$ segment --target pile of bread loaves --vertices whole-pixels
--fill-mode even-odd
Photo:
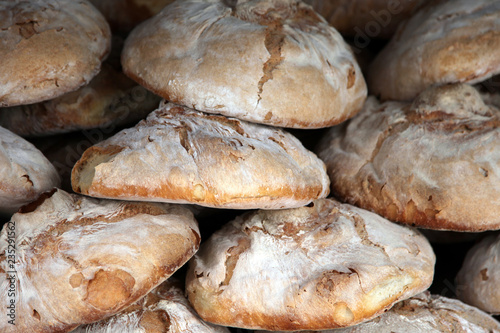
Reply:
[[[77,0],[0,0],[0,209],[6,221],[0,235],[0,332],[38,332],[119,333],[280,331],[375,332],[500,332],[500,324],[493,315],[500,314],[500,233],[500,168],[500,89],[494,83],[500,71],[500,0],[305,0]],[[456,297],[447,297],[428,290],[435,281],[435,243],[467,233],[475,239],[456,277]]]

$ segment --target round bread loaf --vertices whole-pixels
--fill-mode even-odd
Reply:
[[[297,207],[307,204],[317,198],[326,197],[329,191],[329,182],[323,162],[303,147],[299,140],[282,130],[216,115],[209,115],[170,103],[165,103],[134,128],[124,130],[86,150],[72,170],[72,185],[75,192],[97,197],[114,198],[125,200],[141,200],[196,204],[210,207],[240,209],[273,209]]]
[[[490,235],[484,238],[469,250],[465,258],[462,266],[456,278],[458,297],[465,302],[481,309],[489,313],[500,314],[500,233],[495,235]]]
[[[354,42],[363,45],[355,45],[360,47],[365,45],[372,38],[390,38],[394,33],[401,22],[409,17],[412,11],[423,0],[401,0],[397,1],[391,0],[304,0],[304,2],[309,4],[333,26],[337,30],[341,33],[355,38]]]
[[[12,214],[21,206],[34,200],[43,192],[50,190],[54,187],[60,186],[61,180],[55,168],[39,150],[32,144],[15,134],[0,126],[0,212]]]
[[[180,283],[172,278],[169,279],[153,290],[146,296],[128,308],[116,315],[99,322],[87,325],[81,326],[71,333],[161,333],[165,332],[172,333],[230,333],[227,328],[210,324],[203,321],[192,308],[185,296]]]
[[[0,107],[34,103],[54,98],[68,92],[73,91],[86,84],[99,72],[102,61],[110,51],[111,35],[109,27],[101,13],[85,0],[74,1],[70,0],[0,0],[0,71]]]
[[[388,333],[394,332],[417,333],[441,333],[445,332],[462,333],[483,333],[500,332],[500,323],[490,316],[476,308],[463,303],[457,300],[437,295],[432,295],[428,292],[424,292],[404,301],[397,303],[391,310],[384,313],[380,316],[369,321],[352,327],[327,331],[309,331],[299,333]],[[265,331],[260,331],[259,333],[265,333]],[[290,333],[298,333],[300,332],[287,332]]]
[[[284,210],[251,212],[237,218],[212,235],[202,246],[190,263],[186,279],[186,292],[193,307],[204,320],[221,325],[254,329],[283,330],[329,329],[357,324],[381,314],[396,302],[426,290],[432,282],[435,262],[435,257],[429,242],[414,229],[392,223],[368,211],[327,199],[315,200],[309,207]]]
[[[465,84],[456,84],[426,89],[412,104],[389,102],[381,104],[374,98],[369,98],[362,112],[350,122],[331,129],[324,137],[318,148],[319,156],[325,161],[332,184],[332,193],[341,200],[375,212],[391,220],[432,229],[463,231],[480,231],[500,229],[500,117],[500,110],[493,106],[484,104],[477,90]]]
[[[407,21],[401,24],[396,33],[387,46],[381,51],[373,62],[368,73],[368,81],[370,93],[378,96],[383,100],[411,100],[428,87],[437,84],[464,82],[473,83],[482,81],[500,72],[500,2],[493,0],[457,0],[453,1],[440,0],[429,1],[428,5],[421,8]]]
[[[111,67],[105,65],[97,76],[87,85],[75,91],[45,102],[4,108],[0,108],[0,125],[22,136],[43,136],[102,127],[117,127],[136,122],[143,118],[157,107],[161,99]]]
[[[89,0],[104,16],[109,23],[113,31],[118,32],[127,32],[133,29],[136,25],[160,12],[165,6],[173,2],[175,0],[93,0]]]
[[[197,224],[190,211],[182,207],[151,203],[121,202],[88,198],[55,189],[42,195],[34,202],[21,208],[4,227],[0,235],[0,272],[3,277],[0,282],[0,298],[5,306],[14,304],[14,310],[6,309],[15,316],[0,321],[0,331],[5,333],[22,332],[67,332],[79,325],[93,322],[110,316],[128,307],[166,279],[187,261],[198,249],[200,238]],[[7,320],[13,320],[14,326]]]
[[[126,41],[122,57],[122,62],[125,73],[145,87],[170,101],[202,111],[234,117],[248,121],[285,127],[304,128],[315,128],[331,126],[352,116],[360,110],[367,95],[365,81],[350,49],[336,30],[328,25],[311,7],[298,0],[179,0],[168,6],[158,14],[132,31]]]

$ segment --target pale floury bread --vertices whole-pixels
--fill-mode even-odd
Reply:
[[[0,127],[0,212],[8,213],[12,214],[21,206],[34,200],[43,192],[50,190],[54,187],[60,186],[61,180],[55,168],[43,154],[31,143],[4,128]]]
[[[133,305],[116,315],[99,322],[79,327],[71,333],[161,333],[165,332],[172,333],[230,333],[228,328],[211,324],[203,321],[195,312],[184,295],[184,290],[179,282],[170,278],[153,290],[146,296]]]
[[[401,21],[408,18],[413,10],[423,0],[304,0],[304,2],[309,4],[331,24],[336,29],[343,34],[357,38],[359,43],[367,43],[366,39],[377,38],[389,38],[393,35]]]
[[[170,103],[166,103],[133,128],[124,130],[86,150],[72,170],[72,184],[74,191],[91,196],[132,200],[162,201],[180,203],[193,203],[203,206],[221,208],[244,209],[262,208],[273,209],[297,207],[307,204],[317,198],[326,197],[329,191],[329,181],[324,164],[317,156],[303,147],[299,140],[280,129],[254,124],[223,116],[206,114]]]
[[[131,305],[165,280],[187,261],[198,249],[200,238],[197,224],[190,211],[182,207],[155,203],[121,202],[109,200],[100,200],[67,193],[61,190],[44,193],[37,201],[25,206],[6,223],[0,235],[0,271],[3,277],[0,283],[0,297],[4,304],[15,304],[14,315],[15,326],[7,322],[13,318],[4,316],[0,324],[0,332],[66,332],[79,325],[94,322],[110,316]]]
[[[132,31],[126,41],[122,57],[122,63],[126,74],[152,91],[170,101],[202,111],[221,114],[249,121],[285,127],[306,128],[327,127],[347,119],[360,110],[367,93],[364,79],[351,51],[338,32],[333,28],[309,6],[298,0],[242,0],[238,1],[206,0],[179,0],[168,6],[161,12]]]
[[[269,211],[262,210],[248,213],[237,218],[215,233],[203,243],[199,251],[190,261],[186,279],[186,292],[193,307],[204,320],[222,325],[254,329],[283,330],[329,329],[357,324],[381,314],[399,300],[406,299],[427,289],[433,280],[435,257],[429,242],[416,230],[390,222],[373,213],[328,199],[319,199],[309,206],[294,209]]]
[[[81,130],[97,128],[106,128],[106,132],[111,132],[112,129],[132,123],[133,124],[145,117],[159,105],[161,98],[155,95],[133,81],[120,72],[108,65],[104,65],[98,75],[93,78],[90,83],[77,90],[48,101],[33,104],[10,107],[0,108],[0,125],[22,136],[44,136]]]
[[[483,102],[478,92],[467,84],[455,84],[427,89],[411,103],[387,102],[381,104],[373,97],[369,98],[362,112],[350,122],[331,129],[322,140],[318,148],[319,156],[325,161],[332,184],[331,188],[334,195],[344,201],[373,211],[391,220],[433,229],[464,231],[480,231],[500,229],[500,110]]]
[[[85,0],[76,1],[70,0],[0,0],[0,71],[0,107],[34,103],[54,98],[67,92],[72,91],[89,82],[99,71],[102,61],[110,51],[111,35],[109,27],[101,13]]]
[[[500,234],[487,236],[470,249],[465,258],[462,266],[456,278],[458,297],[465,302],[492,314],[500,314]]]
[[[478,309],[456,300],[438,295],[432,295],[428,292],[424,292],[411,298],[396,304],[391,310],[384,313],[380,316],[369,321],[352,327],[327,331],[302,331],[299,333],[391,333],[395,332],[416,333],[496,333],[500,332],[500,323],[489,315]],[[268,331],[260,331],[257,333],[265,333]]]
[[[500,72],[500,2],[495,0],[457,0],[453,1],[440,0],[429,1],[428,5],[420,9],[407,21],[401,24],[396,33],[389,43],[379,54],[372,64],[368,73],[368,81],[370,93],[378,96],[384,100],[411,100],[419,93],[431,85],[461,82],[475,83],[486,79]]]

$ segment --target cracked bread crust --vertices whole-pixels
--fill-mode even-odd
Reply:
[[[16,325],[11,325],[6,320],[0,321],[0,331],[5,333],[24,332],[67,332],[79,325],[97,321],[119,312],[135,302],[166,279],[185,263],[198,249],[200,238],[197,223],[190,211],[182,207],[155,203],[122,202],[89,198],[55,189],[45,193],[34,202],[21,208],[4,227],[0,235],[0,272],[4,276],[13,270],[17,271],[15,281]],[[10,280],[4,279],[0,283],[0,296],[2,300],[12,299],[8,294]],[[6,251],[12,247],[8,244],[16,246],[16,259],[14,264]],[[15,229],[15,244],[11,243],[12,236],[10,227]]]
[[[237,119],[203,113],[166,102],[133,128],[124,130],[110,138],[87,149],[72,170],[72,185],[75,192],[92,196],[128,200],[162,201],[180,203],[192,203],[207,207],[241,209],[274,209],[298,207],[307,204],[313,200],[327,196],[329,192],[329,181],[324,164],[316,155],[304,148],[298,139],[280,129],[244,122]]]
[[[440,0],[438,1],[429,1],[428,5],[421,8],[407,21],[403,22],[389,43],[377,56],[371,65],[367,76],[370,93],[384,100],[401,100],[410,101],[421,92],[432,85],[449,83],[466,82],[471,84],[485,80],[494,75],[500,73],[500,2],[488,0],[473,1],[465,0],[450,1]]]
[[[353,325],[377,316],[397,302],[424,291],[432,283],[435,257],[429,242],[418,231],[392,223],[370,212],[328,199],[321,199],[313,202],[310,206],[287,210],[250,212],[237,218],[212,235],[201,247],[190,263],[186,279],[186,291],[191,304],[204,320],[223,325],[252,329],[283,330],[329,329]]]
[[[458,298],[467,303],[477,307],[487,312],[495,314],[500,314],[500,267],[499,263],[500,259],[500,233],[495,235],[491,235],[483,239],[475,245],[468,251],[461,268],[456,277],[457,289],[457,294]]]
[[[126,74],[152,91],[170,101],[205,112],[221,114],[249,121],[283,127],[306,128],[317,128],[330,126],[351,117],[360,110],[366,97],[366,85],[360,69],[350,49],[336,30],[328,25],[311,7],[297,0],[248,0],[244,1],[198,0],[175,1],[151,19],[137,27],[127,38],[122,56],[122,63]]]
[[[72,333],[161,333],[165,332],[172,333],[230,333],[229,329],[225,327],[213,325],[203,321],[193,309],[184,295],[184,289],[178,281],[171,277],[136,303],[118,314],[102,321],[77,328]]]
[[[0,109],[0,125],[22,136],[43,136],[101,127],[113,128],[136,122],[145,117],[159,105],[161,98],[155,95],[133,81],[120,72],[105,64],[99,73],[91,80],[89,84],[75,91],[67,93],[54,99],[40,103],[10,107]]]
[[[52,189],[61,185],[61,180],[55,168],[43,154],[32,144],[24,139],[0,126],[0,212],[11,214],[15,212],[19,207],[36,199],[41,193]]]
[[[500,117],[500,110],[493,106],[485,104],[476,90],[464,83],[426,89],[412,104],[393,102],[380,103],[373,97],[369,98],[362,112],[349,122],[329,130],[321,142],[317,150],[321,159],[326,163],[331,182],[332,193],[341,200],[375,212],[391,220],[431,229],[478,232],[500,228]]]
[[[395,332],[420,333],[424,332],[433,333],[453,332],[454,333],[483,333],[500,332],[500,323],[486,313],[476,308],[463,303],[458,300],[445,297],[438,295],[432,295],[427,291],[411,298],[397,303],[391,310],[384,313],[380,316],[369,321],[352,327],[330,331],[312,332],[314,331],[301,331],[300,333],[380,333]],[[263,330],[255,333],[265,333]],[[290,333],[298,333],[300,332],[287,332]]]
[[[54,98],[68,92],[73,91],[86,84],[99,72],[102,60],[108,55],[111,45],[111,35],[109,27],[101,13],[85,0],[76,1],[70,0],[0,0],[0,60],[2,64],[0,68],[0,107],[35,103]]]

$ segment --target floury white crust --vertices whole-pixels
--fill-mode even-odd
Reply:
[[[298,0],[248,0],[232,1],[210,0],[179,0],[168,6],[156,16],[137,27],[127,38],[122,56],[124,72],[142,85],[170,101],[202,111],[221,114],[253,122],[269,124],[275,126],[302,128],[315,128],[331,126],[352,116],[360,110],[367,94],[365,81],[350,49],[337,31],[307,5]]]
[[[132,306],[120,313],[114,316],[102,321],[77,328],[71,333],[161,333],[165,332],[172,333],[230,333],[227,328],[210,324],[203,321],[195,312],[185,297],[183,289],[181,289],[177,282],[172,282],[170,277],[167,281],[152,291],[145,297]]]
[[[111,35],[109,27],[103,16],[86,0],[75,1],[71,0],[0,0],[0,107],[34,103],[54,98],[63,94],[77,89],[90,81],[100,70],[101,62],[110,51]]]
[[[495,0],[456,0],[452,1],[429,1],[428,5],[417,11],[409,20],[402,23],[389,43],[378,55],[371,65],[368,74],[368,83],[371,94],[378,96],[383,100],[405,100],[410,101],[431,85],[462,82],[473,83],[483,81],[500,72],[500,2]]]
[[[431,229],[477,232],[500,229],[500,110],[493,106],[485,104],[476,90],[465,84],[456,84],[427,89],[411,104],[391,102],[381,104],[374,98],[369,98],[362,112],[350,122],[330,129],[318,147],[319,157],[325,161],[332,184],[332,192],[341,200],[375,212],[389,219]]]
[[[428,292],[424,292],[409,299],[398,303],[390,310],[380,316],[369,321],[349,328],[326,331],[301,331],[300,333],[387,333],[394,332],[417,333],[441,333],[445,332],[462,333],[485,333],[500,332],[500,323],[490,316],[478,309],[456,300],[437,295],[432,295]],[[266,333],[263,330],[256,333]],[[290,333],[298,333],[300,332],[287,332]]]
[[[329,181],[324,164],[318,157],[303,147],[299,140],[280,129],[244,122],[237,119],[202,113],[170,103],[166,103],[133,128],[124,130],[112,137],[89,148],[75,165],[72,172],[72,185],[75,192],[97,197],[115,198],[125,200],[141,200],[196,204],[210,207],[240,209],[276,209],[302,206],[318,198],[326,197],[329,191]]]
[[[427,240],[416,230],[394,224],[370,212],[331,200],[322,199],[314,201],[312,206],[286,210],[252,212],[237,218],[215,233],[205,242],[190,263],[186,279],[186,292],[193,307],[203,319],[216,324],[253,329],[284,330],[329,329],[353,325],[377,316],[400,300],[410,297],[427,289],[432,282],[435,262],[435,256]]]
[[[61,180],[55,168],[39,150],[32,144],[15,134],[1,127],[0,128],[0,211],[6,213],[13,213],[21,206],[34,200],[43,192],[50,190],[54,187],[60,186]]]
[[[458,297],[463,301],[479,308],[487,312],[500,315],[500,233],[486,237],[469,250],[466,256],[461,269],[458,273],[456,280]]]
[[[187,261],[198,249],[200,238],[197,224],[191,213],[184,208],[165,204],[126,202],[94,199],[67,193],[61,190],[55,190],[44,194],[36,201],[20,209],[4,227],[0,235],[0,272],[4,278],[9,271],[16,270],[15,280],[3,278],[0,283],[0,298],[5,306],[12,299],[15,303],[15,326],[8,323],[6,315],[0,322],[0,331],[4,333],[25,332],[67,332],[79,325],[93,322],[110,316],[131,305],[165,280]],[[14,268],[11,265],[9,246],[14,238],[16,247]],[[15,295],[9,294],[8,289],[15,290]],[[14,288],[9,285],[11,281],[15,284]]]

